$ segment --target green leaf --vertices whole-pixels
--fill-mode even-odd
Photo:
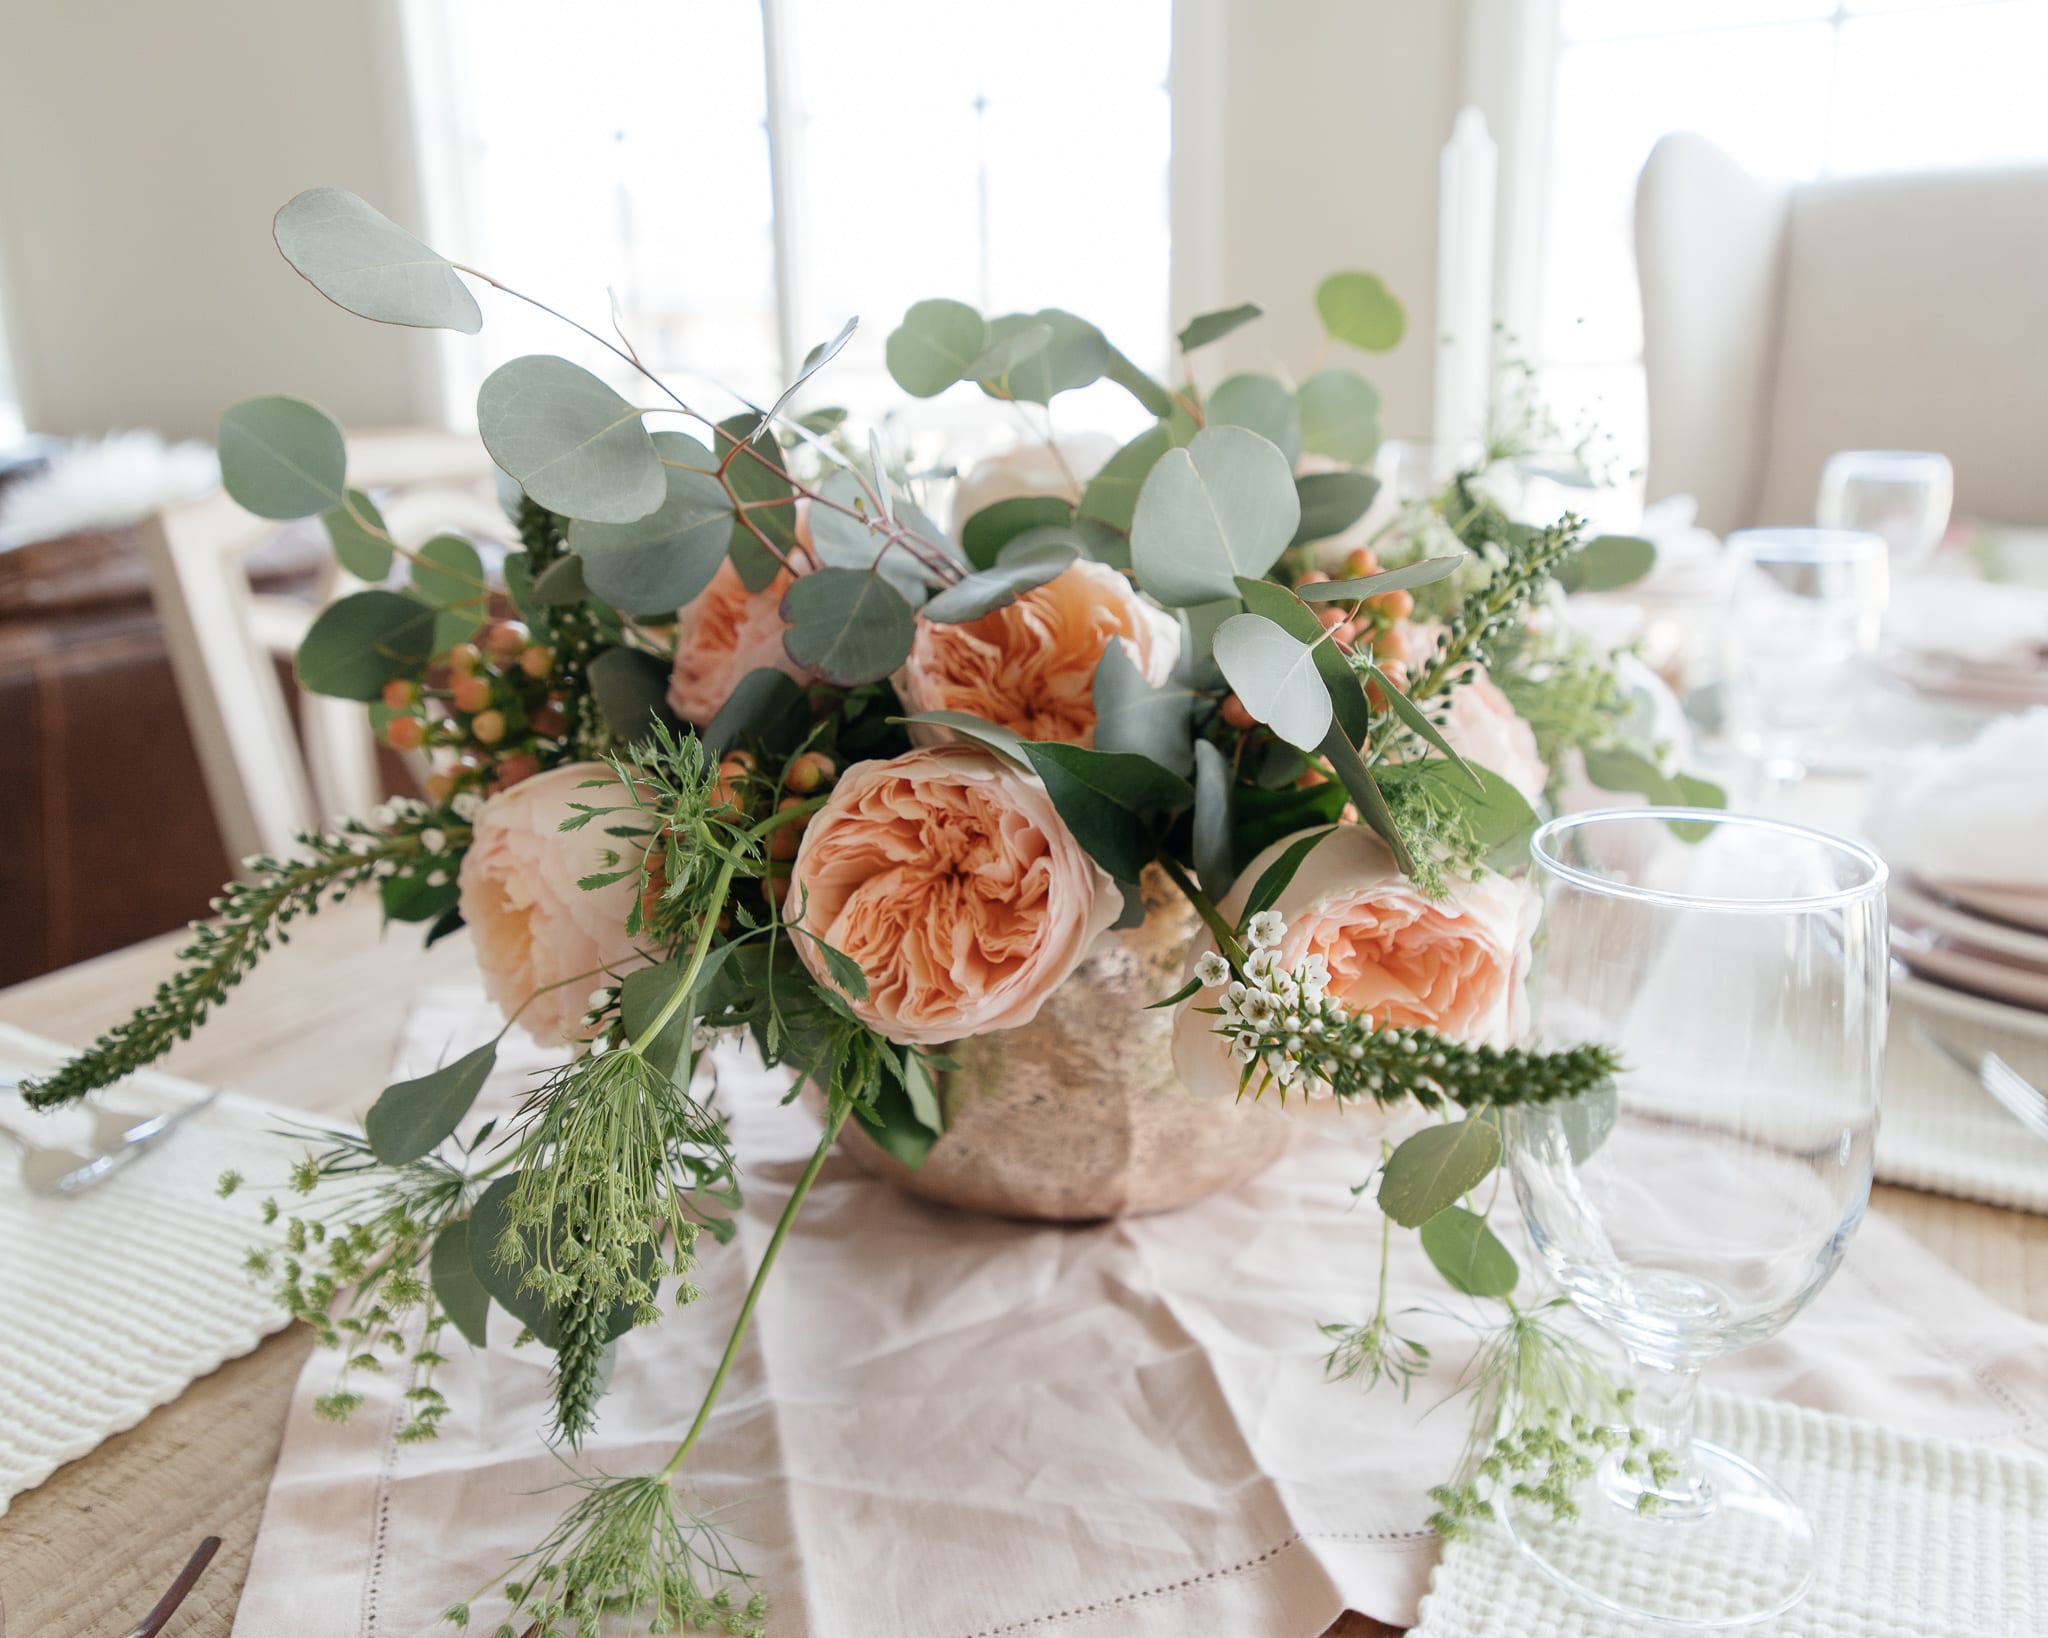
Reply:
[[[1315,665],[1329,694],[1339,726],[1352,745],[1363,744],[1371,730],[1372,713],[1361,682],[1343,653],[1331,642],[1321,641],[1325,630],[1315,615],[1292,591],[1270,582],[1240,576],[1236,584],[1247,608],[1280,626],[1298,641],[1311,646]]]
[[[824,959],[830,980],[850,998],[856,1001],[865,1001],[869,995],[869,985],[864,971],[855,959],[820,939],[811,935],[811,941]]]
[[[680,609],[702,593],[726,557],[736,515],[725,485],[712,472],[718,462],[703,444],[681,433],[654,433],[652,443],[663,465],[664,499],[647,515],[625,522],[572,521],[568,546],[583,561],[583,579],[599,598],[626,612],[643,614]]]
[[[419,677],[435,650],[436,610],[411,595],[372,588],[341,598],[320,612],[302,640],[296,656],[296,672],[301,685],[312,692],[361,701],[375,700],[388,680]]]
[[[787,626],[783,643],[791,658],[829,682],[848,687],[879,680],[893,673],[909,655],[915,634],[916,615],[901,593],[882,575],[858,569],[827,567],[795,579],[784,596],[780,613]]]
[[[656,722],[674,728],[679,722],[666,704],[670,669],[659,657],[639,650],[615,646],[598,655],[589,667],[588,676],[606,727],[624,744],[632,745],[646,738]]]
[[[1105,376],[1128,392],[1150,413],[1163,419],[1172,415],[1176,407],[1174,399],[1167,389],[1112,345]]]
[[[1242,427],[1208,427],[1184,449],[1166,450],[1145,480],[1131,525],[1133,562],[1141,586],[1164,606],[1179,607],[1234,595],[1236,575],[1261,576],[1275,563],[1293,537],[1301,515],[1289,460],[1270,441]]]
[[[1106,643],[1093,677],[1092,697],[1096,715],[1094,745],[1097,750],[1145,755],[1185,779],[1194,771],[1194,754],[1191,742],[1192,692],[1173,682],[1155,689],[1135,667],[1121,640]]]
[[[777,439],[764,417],[742,413],[720,422],[714,431],[714,448],[719,463],[726,463],[724,481],[746,511],[747,523],[735,518],[730,537],[730,555],[748,590],[759,592],[773,581],[781,565],[753,534],[757,530],[785,554],[797,545],[794,493]]]
[[[1575,1096],[1548,1104],[1541,1115],[1555,1120],[1563,1133],[1573,1165],[1583,1166],[1611,1134],[1618,1121],[1619,1109],[1619,1090],[1610,1079],[1606,1084]]]
[[[1005,380],[994,386],[986,375],[981,376],[982,389],[991,396],[1046,405],[1058,393],[1086,386],[1101,378],[1110,367],[1112,350],[1099,328],[1064,310],[1049,307],[1034,314],[1012,314],[996,318],[990,323],[991,345],[999,344],[1030,325],[1046,325],[1053,330],[1048,342],[1028,357],[1011,365]]]
[[[1480,788],[1479,777],[1449,742],[1438,727],[1392,680],[1378,665],[1368,665],[1368,672],[1379,688],[1393,714],[1408,728],[1444,757],[1471,783],[1475,791]]]
[[[988,325],[976,309],[954,300],[934,299],[914,303],[885,343],[885,361],[890,375],[903,390],[915,397],[933,397],[964,378],[989,345]]]
[[[382,534],[370,533],[370,529],[385,530],[381,514],[363,491],[347,490],[348,505],[327,510],[321,514],[338,564],[354,577],[374,585],[387,579],[394,557],[393,543]]]
[[[1455,1204],[1443,1210],[1420,1226],[1420,1243],[1434,1266],[1454,1289],[1475,1298],[1499,1298],[1507,1296],[1518,1283],[1519,1271],[1515,1258],[1481,1217]]]
[[[548,566],[531,586],[531,599],[538,607],[547,608],[574,606],[588,600],[592,594],[588,584],[583,558],[572,550]]]
[[[236,503],[257,516],[277,520],[305,517],[343,505],[345,494],[346,455],[341,428],[320,408],[296,397],[270,396],[247,399],[226,409],[218,419],[217,440],[222,486]]]
[[[1373,770],[1369,769],[1339,723],[1333,727],[1319,748],[1367,825],[1387,843],[1403,873],[1412,876],[1415,867],[1413,857],[1376,782]]]
[[[763,426],[771,426],[791,399],[809,379],[839,354],[853,337],[859,322],[857,316],[848,318],[837,333],[832,338],[811,348],[804,358],[798,374],[784,389],[763,417]]]
[[[1475,785],[1443,759],[1432,758],[1411,762],[1380,765],[1374,773],[1388,787],[1409,783],[1427,784],[1441,801],[1457,807],[1492,866],[1504,870],[1515,868],[1526,857],[1527,843],[1539,821],[1529,803],[1505,777],[1478,764],[1466,762]]]
[[[679,1006],[646,1049],[646,1059],[675,1079],[686,1065],[693,1021],[704,1012],[703,998],[707,995],[734,946],[727,943],[710,951],[694,982],[690,997]],[[619,1006],[621,1025],[628,1040],[638,1040],[650,1027],[673,996],[687,968],[687,960],[681,958],[627,972],[621,984]]]
[[[1194,744],[1194,802],[1191,845],[1192,858],[1200,885],[1213,901],[1220,901],[1230,890],[1236,876],[1232,843],[1233,793],[1229,763],[1218,747],[1206,739]]]
[[[536,1291],[523,1287],[524,1276],[532,1265],[534,1238],[531,1228],[516,1231],[525,1248],[525,1258],[509,1265],[497,1255],[510,1226],[509,1201],[519,1182],[518,1173],[497,1177],[478,1200],[469,1217],[468,1251],[472,1270],[491,1298],[529,1328],[543,1348],[558,1349],[562,1340],[561,1317]],[[633,1304],[619,1303],[608,1312],[603,1329],[608,1340],[624,1334],[633,1324]],[[641,1278],[656,1278],[654,1246],[642,1243],[633,1253]],[[558,1214],[554,1237],[563,1238]]]
[[[1006,329],[970,367],[967,373],[995,396],[1009,396],[1009,379],[1014,370],[1049,347],[1053,339],[1053,328],[1048,324],[1027,322]]]
[[[328,299],[348,311],[375,321],[409,326],[445,328],[472,335],[481,328],[481,312],[474,297],[450,263],[350,191],[325,187],[302,191],[276,213],[272,234],[284,258]]]
[[[993,503],[974,514],[961,529],[961,543],[968,563],[977,570],[993,566],[1001,549],[1026,531],[1071,525],[1076,508],[1060,496],[1019,496]]]
[[[479,554],[469,541],[453,535],[439,535],[426,542],[419,550],[411,571],[411,584],[417,595],[443,609],[455,605],[469,605],[472,619],[481,620],[481,607],[490,590]]]
[[[923,607],[923,617],[937,623],[967,623],[1012,603],[1024,593],[1050,582],[1078,560],[1080,554],[1074,546],[1053,541],[1013,543],[996,566],[975,572],[930,599]]]
[[[1349,797],[1341,782],[1329,781],[1306,787],[1237,784],[1233,789],[1234,819],[1233,849],[1235,862],[1240,871],[1273,843],[1295,836],[1304,829],[1336,824]],[[1272,745],[1298,760],[1301,754],[1275,740]]]
[[[1297,388],[1297,397],[1305,450],[1354,465],[1371,462],[1381,442],[1380,391],[1354,370],[1334,366],[1314,373]]]
[[[1405,329],[1405,314],[1401,305],[1376,275],[1354,271],[1332,274],[1317,287],[1315,302],[1327,335],[1367,351],[1390,351],[1401,339]]]
[[[1174,446],[1170,430],[1161,424],[1145,431],[1118,450],[1086,485],[1079,506],[1079,517],[1094,520],[1127,533],[1132,527],[1137,502],[1146,479],[1161,458]]]
[[[430,883],[422,876],[401,876],[384,880],[379,887],[380,906],[387,920],[408,923],[436,923],[459,902],[459,884],[452,879],[437,886]]]
[[[1640,580],[1654,568],[1657,554],[1653,542],[1639,537],[1609,534],[1594,537],[1560,563],[1555,576],[1567,592],[1582,591],[1599,592],[1617,589]]]
[[[436,1236],[429,1262],[429,1276],[434,1297],[452,1324],[473,1347],[485,1347],[490,1296],[472,1267],[469,1246],[469,1218],[458,1218],[446,1223]]]
[[[1031,771],[1031,763],[1025,752],[1025,742],[1014,732],[970,713],[948,710],[939,710],[888,719],[893,724],[924,724],[946,728],[963,737],[1005,757],[1027,771]]]
[[[1213,655],[1214,634],[1224,621],[1240,611],[1239,599],[1233,597],[1192,605],[1173,612],[1182,629],[1182,643],[1174,674],[1175,680],[1186,686],[1211,692],[1221,686],[1221,673],[1215,665]]]
[[[1295,480],[1301,511],[1300,521],[1291,545],[1298,546],[1340,535],[1367,512],[1378,492],[1379,480],[1368,472],[1337,472],[1305,475]]]
[[[426,1075],[387,1086],[365,1117],[364,1130],[374,1154],[386,1165],[397,1166],[423,1157],[448,1138],[467,1114],[494,1067],[498,1043],[495,1039]]]
[[[716,759],[745,739],[759,740],[774,756],[793,751],[809,729],[810,715],[804,690],[789,674],[772,667],[761,667],[744,675],[699,735],[707,755]]]
[[[923,1164],[937,1138],[934,1130],[918,1117],[906,1089],[899,1079],[884,1077],[876,1089],[873,1107],[860,1103],[854,1104],[854,1113],[879,1147],[908,1168],[915,1170]]]
[[[1246,303],[1231,308],[1214,311],[1196,316],[1178,335],[1178,345],[1184,354],[1209,345],[1263,315],[1263,309],[1255,303]]]
[[[1502,1150],[1501,1136],[1493,1121],[1472,1118],[1429,1127],[1405,1139],[1388,1159],[1378,1193],[1380,1207],[1397,1225],[1417,1229],[1475,1188],[1498,1165]]]
[[[942,1134],[945,1129],[943,1111],[931,1069],[923,1054],[914,1050],[905,1050],[901,1069],[903,1084],[915,1117],[934,1134]]]
[[[1248,925],[1251,918],[1275,905],[1310,853],[1334,831],[1332,827],[1313,831],[1297,839],[1259,875],[1240,914],[1239,926]]]
[[[1277,447],[1286,458],[1291,469],[1304,448],[1302,424],[1292,393],[1279,380],[1263,374],[1239,374],[1226,379],[1211,392],[1206,409],[1207,425],[1236,425],[1255,431]]]
[[[622,524],[643,517],[661,505],[667,492],[663,466],[638,410],[592,373],[553,355],[524,355],[501,366],[485,379],[478,396],[478,428],[491,457],[539,504],[575,519]]]
[[[1330,729],[1333,715],[1332,699],[1315,662],[1315,645],[1301,641],[1264,616],[1248,613],[1226,620],[1216,634],[1213,651],[1227,681],[1251,715],[1285,741],[1307,751],[1316,748]]]
[[[878,563],[880,574],[914,607],[927,597],[926,572],[907,548],[891,543],[892,527],[875,506],[860,478],[850,471],[838,471],[818,486],[820,495],[835,505],[814,505],[809,516],[813,553],[829,568],[866,572]],[[899,519],[909,528],[910,519]]]
[[[1197,994],[1204,987],[1200,979],[1190,979],[1180,988],[1169,995],[1158,1000],[1147,1004],[1143,1010],[1162,1010],[1179,1005]],[[1200,796],[1198,791],[1197,803],[1199,812]],[[1205,891],[1210,891],[1205,882],[1204,887]]]
[[[1194,796],[1189,783],[1145,756],[1099,751],[1064,744],[1032,742],[1022,747],[1060,814],[1084,850],[1118,881],[1135,882],[1157,852],[1152,823],[1188,807]]]
[[[1455,572],[1466,561],[1463,557],[1447,555],[1422,559],[1404,566],[1352,579],[1313,583],[1297,587],[1297,595],[1310,602],[1349,602],[1400,589],[1411,589],[1443,579]]]

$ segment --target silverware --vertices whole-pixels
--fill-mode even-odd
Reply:
[[[191,1591],[222,1544],[221,1537],[209,1536],[204,1538],[172,1584],[139,1625],[131,1630],[126,1638],[156,1638]]]
[[[80,1148],[38,1143],[12,1127],[0,1124],[0,1136],[11,1140],[21,1151],[21,1176],[32,1193],[48,1196],[73,1195],[104,1180],[168,1138],[178,1126],[211,1105],[219,1095],[217,1091],[177,1110],[137,1119],[133,1114],[103,1109],[93,1111],[93,1139],[90,1147]],[[20,1077],[0,1075],[0,1090],[18,1088]]]
[[[1996,1052],[1987,1050],[1975,1058],[1918,1024],[1912,1026],[1915,1034],[1964,1072],[2026,1128],[2044,1138],[2048,1138],[2048,1094],[2033,1085]]]

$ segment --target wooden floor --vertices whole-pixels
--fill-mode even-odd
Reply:
[[[310,1333],[296,1325],[196,1383],[179,1399],[15,1500],[0,1521],[0,1638],[121,1638],[152,1604],[203,1534],[223,1536],[223,1550],[167,1631],[167,1638],[223,1638],[229,1631],[296,1378],[311,1345]],[[422,955],[414,928],[381,933],[365,906],[328,910],[270,958],[198,1038],[177,1048],[164,1067],[195,1082],[236,1086],[316,1113],[360,1114],[384,1083],[405,1014],[405,996],[422,983],[462,983],[473,974],[462,939]],[[2037,1319],[2048,1319],[2048,1219],[1888,1188],[1879,1188],[1873,1202],[1991,1296]],[[0,1020],[61,1040],[84,1041],[122,1016],[166,974],[178,939],[157,940],[0,993]],[[1347,1615],[1329,1638],[1372,1638],[1393,1629]]]

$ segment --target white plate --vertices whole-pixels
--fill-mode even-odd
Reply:
[[[1882,669],[1907,687],[1931,697],[2013,707],[2048,704],[2048,669],[2031,670],[2019,667],[1975,668],[1939,657],[1896,650],[1882,657]]]
[[[1979,915],[2013,926],[2048,933],[2048,891],[2020,889],[1979,883],[1931,881],[1925,884],[1932,891]]]
[[[1930,1012],[1968,1022],[2008,1029],[2033,1039],[2048,1041],[2048,1014],[1955,990],[1909,972],[1900,961],[1892,963],[1891,990],[1893,997],[1917,1004]]]
[[[2048,970],[2048,931],[2031,931],[2009,919],[1995,920],[1965,905],[1960,898],[1920,884],[1917,880],[1902,875],[1893,879],[1888,890],[1888,901],[1895,919],[1917,930],[1933,930],[1977,949]]]

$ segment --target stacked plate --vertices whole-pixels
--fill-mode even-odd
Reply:
[[[2048,588],[2022,583],[1997,583],[1954,576],[1924,576],[1897,588],[1887,619],[1883,665],[1893,678],[1923,695],[2013,711],[2048,702]]]
[[[1934,881],[1902,872],[1893,879],[1889,893],[1895,988],[1934,1010],[2048,1039],[2048,890],[1949,880]]]

